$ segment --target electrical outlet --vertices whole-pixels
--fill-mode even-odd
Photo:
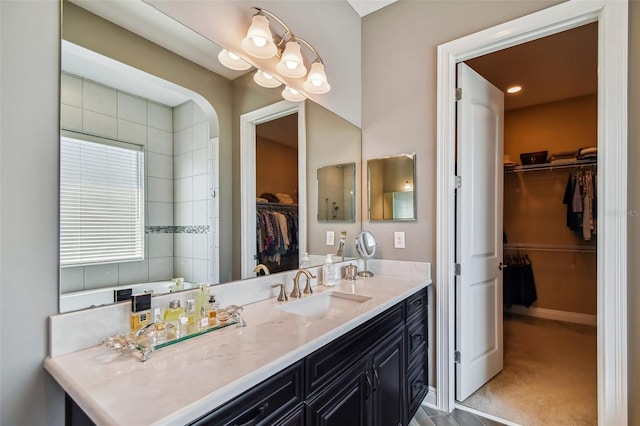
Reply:
[[[399,249],[404,249],[405,247],[405,232],[394,232],[394,248]]]
[[[332,246],[334,245],[335,235],[334,231],[327,231],[326,234],[326,245],[328,246]]]

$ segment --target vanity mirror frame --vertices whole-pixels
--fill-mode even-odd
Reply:
[[[369,222],[404,222],[417,220],[417,202],[416,179],[416,152],[393,155],[367,160],[367,191],[367,214]],[[372,167],[372,163],[379,163],[393,161],[397,159],[401,159],[404,157],[411,159],[412,163],[410,175],[404,176],[397,182],[392,185],[398,187],[402,186],[403,191],[385,191],[384,170],[381,182],[372,182],[373,178]],[[412,192],[411,201],[412,199],[412,217],[391,218],[387,219],[384,218],[384,201],[383,199],[386,194],[405,193],[410,191],[405,188],[406,183],[411,186],[410,192]],[[377,197],[382,205],[380,209],[382,217],[372,217],[372,186],[376,192]],[[375,190],[379,185],[381,190]]]

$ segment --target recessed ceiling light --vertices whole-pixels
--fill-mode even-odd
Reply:
[[[518,85],[515,85],[508,88],[507,89],[507,93],[514,94],[520,92],[522,89],[522,87]]]

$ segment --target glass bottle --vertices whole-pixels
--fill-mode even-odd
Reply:
[[[215,295],[211,295],[209,299],[209,326],[215,326],[217,323],[217,315],[220,304],[216,302]]]
[[[164,313],[164,322],[173,322],[177,321],[181,313],[184,313],[184,308],[181,307],[180,300],[176,299],[171,301],[168,309]]]

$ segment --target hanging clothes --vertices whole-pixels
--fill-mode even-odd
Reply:
[[[573,231],[581,238],[585,240],[590,240],[596,235],[597,223],[596,225],[597,197],[596,193],[597,183],[597,174],[594,169],[590,168],[586,169],[581,168],[571,173],[568,179],[563,199],[563,204],[567,205],[566,226]]]
[[[257,252],[261,263],[272,262],[279,266],[283,257],[294,253],[297,258],[298,246],[298,222],[297,211],[279,211],[261,207],[256,213],[256,218]]]
[[[512,253],[507,253],[503,262],[507,265],[503,272],[503,302],[505,306],[509,308],[513,305],[523,305],[528,307],[537,300],[537,294],[534,277],[532,263],[527,254],[519,251]]]

